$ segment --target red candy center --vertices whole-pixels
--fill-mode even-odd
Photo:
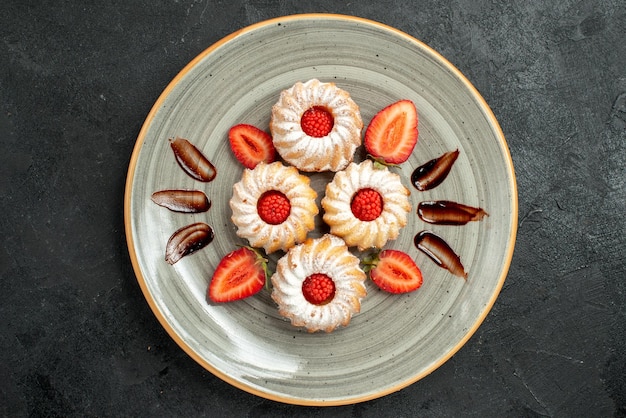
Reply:
[[[262,194],[257,203],[257,211],[262,220],[268,224],[277,225],[283,223],[288,218],[291,208],[290,200],[281,192],[276,190],[271,190]]]
[[[359,189],[354,196],[351,203],[351,210],[355,217],[362,221],[372,221],[379,217],[382,212],[383,206],[383,199],[379,192],[370,188]]]
[[[312,137],[324,137],[330,133],[334,125],[334,119],[331,113],[325,108],[321,106],[314,106],[303,113],[301,120],[301,127],[304,133]]]
[[[302,290],[305,299],[312,304],[321,305],[328,303],[332,300],[335,294],[335,285],[333,280],[325,274],[321,273],[316,273],[309,276],[303,281]]]

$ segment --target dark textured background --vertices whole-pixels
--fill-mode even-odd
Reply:
[[[4,0],[0,6],[0,231],[3,242],[0,254],[0,416],[342,416],[346,417],[535,416],[625,417],[626,411],[626,8],[623,0],[504,1],[472,0],[287,1],[251,0],[216,1],[170,0],[86,1]],[[123,228],[123,190],[128,162],[142,122],[164,87],[190,60],[214,42],[240,28],[268,18],[302,12],[332,12],[366,17],[399,28],[437,49],[470,79],[489,103],[505,132],[516,168],[520,202],[519,234],[513,262],[501,295],[483,325],[460,352],[428,377],[388,397],[355,405],[325,409],[289,406],[255,397],[226,384],[197,365],[167,335],[152,314],[139,289],[130,264]]]

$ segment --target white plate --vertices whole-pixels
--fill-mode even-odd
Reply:
[[[432,372],[461,348],[485,318],[503,285],[513,252],[517,220],[517,193],[513,168],[507,145],[495,117],[474,87],[450,63],[423,43],[397,30],[378,23],[353,17],[315,14],[289,16],[256,24],[234,33],[208,48],[181,71],[156,101],[138,137],[129,168],[125,196],[125,217],[128,246],[139,284],[156,317],[178,345],[202,366],[236,387],[270,399],[302,405],[336,405],[364,401],[399,390]],[[419,141],[410,159],[397,170],[410,190],[414,212],[397,240],[387,245],[410,253],[422,269],[425,284],[418,291],[402,296],[387,295],[368,282],[368,294],[349,326],[332,332],[309,334],[280,318],[267,290],[242,301],[219,305],[208,304],[204,298],[208,282],[220,258],[244,242],[236,237],[228,205],[233,184],[239,180],[243,168],[230,153],[227,137],[229,126],[246,122],[267,130],[271,108],[282,89],[312,78],[331,81],[349,92],[360,108],[365,125],[378,110],[400,99],[411,99],[419,111]],[[490,217],[462,226],[429,226],[420,221],[414,209],[421,200],[447,199],[484,208]],[[213,243],[171,266],[164,261],[165,242],[177,228],[200,221],[210,224],[216,233]],[[469,274],[466,282],[437,266],[413,246],[413,236],[425,228],[440,234],[460,256]],[[187,176],[176,163],[167,139],[178,135],[191,141],[218,167],[215,181],[201,184]],[[173,213],[149,200],[154,191],[179,188],[204,190],[212,202],[210,211],[199,214]],[[436,189],[420,193],[409,183],[412,169],[457,147],[461,153],[448,178]],[[322,197],[329,174],[314,174],[312,183]]]

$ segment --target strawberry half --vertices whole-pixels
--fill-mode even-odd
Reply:
[[[259,292],[263,287],[266,281],[267,272],[266,267],[267,260],[259,253],[251,248],[247,247],[242,247],[231,252],[221,259],[215,271],[208,288],[207,294],[208,298],[214,302],[229,302],[245,298],[253,295]]]
[[[376,159],[386,164],[399,164],[407,160],[411,154],[414,148],[418,138],[418,117],[416,108],[412,101],[404,99],[392,104],[377,113],[371,121],[365,133],[364,144],[367,152]]]
[[[380,288],[385,291],[392,293],[405,293],[413,291],[419,288],[422,284],[423,280],[421,271],[409,255],[399,250],[387,249],[370,258],[364,260],[365,267],[364,270],[369,271],[369,275],[372,281]]]
[[[241,162],[246,168],[253,169],[260,162],[270,163],[275,161],[276,157],[276,151],[271,136],[267,133],[254,126],[246,124],[239,124],[230,128],[228,136],[232,152],[239,162]]]

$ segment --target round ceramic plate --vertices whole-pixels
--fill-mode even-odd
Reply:
[[[173,339],[198,363],[233,386],[267,398],[302,405],[336,405],[364,401],[397,391],[432,372],[463,346],[487,315],[504,282],[513,252],[517,220],[517,197],[513,167],[505,139],[490,109],[472,85],[443,57],[419,41],[395,29],[368,20],[336,15],[298,15],[262,22],[236,32],[207,49],[181,71],[157,100],[140,133],[130,162],[125,197],[125,217],[128,246],[138,281],[153,312]],[[333,82],[350,93],[360,107],[365,126],[380,109],[400,99],[412,99],[419,112],[419,140],[409,160],[391,171],[398,172],[411,192],[412,213],[399,238],[386,246],[408,252],[422,269],[425,283],[417,292],[401,295],[386,294],[367,281],[368,296],[363,300],[361,309],[348,326],[329,333],[307,333],[280,317],[268,290],[243,300],[226,304],[208,304],[205,290],[221,257],[245,243],[236,236],[229,205],[233,184],[240,180],[243,169],[230,152],[227,133],[232,124],[247,123],[268,130],[270,110],[282,89],[313,78]],[[421,201],[444,199],[484,208],[490,216],[463,226],[431,226],[420,221],[415,210]],[[166,242],[176,229],[195,222],[206,222],[215,230],[213,243],[170,266],[164,259]],[[457,252],[469,274],[466,281],[437,266],[413,245],[414,235],[427,228],[441,236]],[[167,139],[179,136],[195,144],[217,167],[217,178],[208,184],[193,180],[178,166]],[[150,201],[151,193],[166,189],[202,189],[213,203],[209,212],[197,214],[174,213]],[[446,181],[428,192],[418,192],[409,181],[414,168],[455,148],[461,152]],[[312,184],[321,198],[332,174],[311,174]]]

